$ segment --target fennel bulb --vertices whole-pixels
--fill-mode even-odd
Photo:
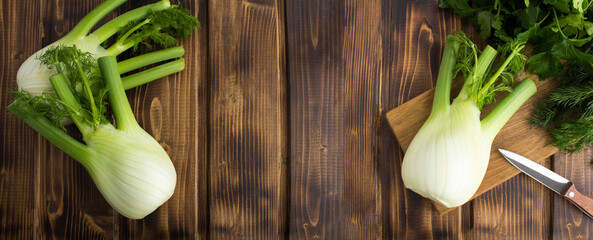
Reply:
[[[89,35],[90,30],[107,14],[127,0],[106,0],[88,14],[65,36],[38,51],[25,60],[18,70],[17,75],[18,90],[27,92],[34,96],[39,96],[52,89],[49,78],[57,73],[56,69],[52,69],[41,63],[40,58],[49,49],[61,46],[75,46],[83,52],[90,52],[95,59],[105,56],[116,56],[131,48],[136,48],[140,44],[145,45],[152,49],[152,43],[165,47],[169,47],[177,43],[177,39],[185,38],[195,31],[195,27],[199,27],[199,22],[193,17],[188,15],[188,11],[177,5],[171,5],[169,0],[161,0],[155,3],[138,8],[125,13],[103,25]],[[151,56],[150,62],[134,61],[128,65],[130,71],[154,63],[181,56],[183,53],[176,49],[172,55],[163,53]],[[168,69],[160,69],[160,77],[181,71],[179,61],[176,66]],[[105,49],[101,44],[119,32],[117,39],[109,48]],[[156,79],[143,76],[144,81],[136,84],[141,84]],[[128,88],[137,86],[128,86],[124,86]],[[144,59],[149,58],[144,55]]]
[[[171,160],[159,143],[141,128],[137,125],[129,129],[123,130],[117,129],[110,124],[102,124],[94,131],[85,136],[84,140],[87,144],[90,153],[84,165],[103,196],[116,211],[129,218],[140,219],[152,212],[170,198],[174,191],[176,183],[176,172]]]
[[[39,96],[44,92],[52,89],[51,83],[49,82],[49,78],[58,72],[54,69],[49,68],[38,59],[50,48],[61,45],[72,45],[77,46],[81,51],[92,53],[95,58],[106,56],[107,54],[105,49],[101,47],[98,38],[94,35],[90,35],[72,43],[68,44],[68,36],[64,37],[65,40],[59,40],[43,48],[32,55],[22,63],[17,72],[17,83],[19,91],[25,91],[35,96]]]
[[[82,53],[75,47],[50,48],[44,56],[51,58],[41,58],[44,63],[53,63],[59,73],[49,78],[56,95],[31,96],[25,93],[17,93],[17,99],[7,108],[14,114],[63,151],[83,165],[87,170],[101,193],[110,205],[123,216],[134,219],[143,218],[155,210],[173,195],[176,183],[176,173],[173,163],[162,146],[136,123],[123,86],[114,56],[99,57],[99,65],[101,76],[97,76],[94,67],[96,63],[89,53]],[[83,135],[84,144],[70,137],[59,123],[62,116],[60,112],[71,119]],[[115,118],[116,127],[109,123],[105,115],[105,104],[103,100],[106,93]],[[48,108],[55,117],[50,120],[45,112]],[[98,91],[92,91],[97,87],[103,87]]]
[[[431,114],[414,138],[405,154],[402,166],[402,178],[406,187],[423,196],[450,208],[459,206],[470,200],[480,186],[487,168],[493,140],[504,125],[526,100],[536,92],[535,84],[528,78],[521,81],[483,120],[479,119],[482,107],[494,100],[494,94],[499,91],[510,91],[512,76],[523,68],[526,59],[520,53],[525,43],[517,41],[509,44],[503,51],[500,63],[492,67],[497,51],[487,46],[478,58],[477,48],[465,35],[459,34],[447,38],[437,82]],[[450,99],[451,83],[457,69],[462,70],[465,80],[461,91],[451,104]],[[499,83],[501,78],[507,82]]]

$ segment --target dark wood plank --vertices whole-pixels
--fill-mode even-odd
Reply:
[[[383,36],[384,47],[383,58],[384,59],[381,71],[382,78],[378,100],[378,118],[377,122],[378,136],[377,170],[378,178],[378,188],[380,192],[380,196],[378,204],[380,210],[381,224],[381,234],[384,239],[404,239],[406,232],[406,222],[404,194],[405,190],[400,174],[400,150],[395,138],[388,124],[387,124],[385,115],[387,111],[402,103],[403,101],[398,100],[399,82],[395,76],[400,75],[402,71],[396,67],[404,62],[397,55],[405,49],[396,46],[403,46],[403,36],[399,34],[399,29],[403,27],[397,22],[403,20],[396,14],[402,14],[406,11],[397,12],[403,8],[404,3],[397,1],[386,1],[383,7],[387,8],[386,19]],[[405,101],[412,96],[405,96]]]
[[[466,216],[469,209],[469,207],[463,207],[454,210],[447,214],[443,214],[439,215],[433,214],[431,223],[432,227],[432,239],[463,239],[463,234],[467,228],[464,224],[463,220],[469,218]]]
[[[344,1],[301,1],[291,0],[286,2],[289,83],[290,95],[290,140],[291,164],[290,237],[295,239],[306,238],[333,239],[344,239],[347,235],[345,223],[344,190],[344,147],[345,86],[343,62],[345,27],[344,29],[345,6]]]
[[[19,67],[22,62],[41,47],[41,41],[42,1],[15,1],[10,0],[0,2],[0,63],[0,114],[0,130],[3,134],[0,138],[0,239],[30,239],[40,236],[36,233],[40,230],[37,218],[35,195],[36,167],[36,148],[35,143],[36,133],[8,112],[6,107],[13,101],[13,97],[6,92],[10,90],[16,90],[16,74]]]
[[[344,102],[344,183],[345,231],[350,239],[378,239],[381,235],[380,209],[377,205],[380,192],[377,186],[377,147],[378,133],[377,129],[378,107],[377,97],[380,93],[380,87],[383,80],[381,73],[384,53],[387,47],[383,38],[384,24],[389,22],[386,16],[390,8],[383,6],[388,3],[380,0],[364,1],[345,1],[343,61],[341,67],[343,71],[344,90],[343,94]]]
[[[42,238],[100,239],[108,239],[113,238],[113,210],[101,195],[84,167],[55,147],[38,134],[35,141],[37,154],[36,159],[37,166],[36,176],[37,180],[35,190],[38,204],[40,232]],[[101,0],[76,1],[49,1],[44,8],[43,30],[43,47],[59,39],[65,35],[89,12],[101,3]],[[68,131],[80,140],[80,136],[74,126],[70,126]],[[114,14],[110,14],[107,18],[112,18]]]
[[[129,91],[130,102],[139,124],[160,143],[169,155],[175,167],[177,175],[177,182],[174,194],[168,201],[154,212],[142,220],[131,220],[119,215],[116,224],[118,237],[122,239],[156,238],[161,239],[207,239],[209,230],[208,181],[208,91],[208,15],[207,0],[200,1],[180,1],[185,8],[189,9],[191,14],[197,17],[202,27],[192,36],[181,43],[185,50],[184,58],[186,66],[185,70],[177,74],[163,78]],[[133,1],[123,7],[124,10],[146,5],[145,1]]]
[[[571,203],[558,194],[553,194],[554,203],[553,222],[553,239],[590,239],[593,234],[593,220]],[[578,191],[588,196],[593,196],[593,172],[591,167],[593,155],[593,150],[589,148],[580,153],[571,155],[563,153],[559,153],[554,156],[554,171],[573,182]]]
[[[210,106],[210,194],[210,231],[212,239],[235,239],[239,238],[276,239],[284,237],[287,230],[286,219],[288,218],[286,205],[287,197],[287,145],[286,78],[284,70],[284,25],[282,1],[267,0],[249,1],[211,0],[209,4],[210,82],[211,95]]]
[[[468,225],[471,231],[465,231],[464,236],[468,239],[550,239],[551,225],[551,203],[552,199],[551,192],[546,188],[536,181],[524,174],[520,174],[514,177],[473,200],[472,203],[473,210],[470,217],[463,220],[465,221],[472,220]],[[541,163],[547,168],[551,168],[551,162],[549,158]]]
[[[376,153],[378,105],[376,99],[382,79],[381,70],[383,63],[383,24],[386,20],[383,6],[387,2],[377,1],[367,2],[347,1],[343,4],[339,2],[316,3],[310,2],[287,3],[289,51],[291,90],[291,113],[298,119],[291,126],[292,146],[296,148],[292,152],[291,173],[292,177],[291,214],[296,215],[291,221],[291,237],[348,238],[377,238],[381,236],[379,210],[376,205],[379,194],[376,183]],[[314,20],[309,27],[298,23],[304,19]]]

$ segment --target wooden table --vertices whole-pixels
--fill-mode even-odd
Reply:
[[[202,23],[203,29],[184,43],[187,68],[182,72],[127,92],[139,123],[161,143],[171,156],[178,173],[178,182],[173,198],[144,220],[129,220],[115,213],[99,193],[84,168],[8,113],[6,107],[14,98],[6,91],[16,88],[15,79],[17,68],[29,55],[67,33],[79,19],[102,1],[98,0],[5,0],[0,3],[0,130],[0,239],[107,239],[114,238],[179,239],[267,239],[293,238],[346,239],[593,239],[593,221],[567,202],[525,175],[518,176],[449,214],[440,216],[434,212],[429,201],[405,189],[399,173],[402,153],[385,120],[386,112],[434,86],[446,34],[457,28],[476,33],[469,23],[437,8],[437,1],[253,0],[249,1],[209,0],[183,1]],[[573,155],[557,154],[544,164],[573,180],[584,193],[593,195],[593,172],[590,166],[593,150]],[[139,0],[133,0],[118,9],[116,13],[144,4]]]

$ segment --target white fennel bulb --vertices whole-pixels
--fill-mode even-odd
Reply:
[[[421,195],[447,207],[459,206],[470,200],[480,186],[487,169],[493,140],[502,127],[527,99],[536,92],[535,84],[528,78],[521,81],[514,89],[510,90],[512,76],[523,68],[526,59],[520,52],[525,44],[522,42],[509,43],[496,69],[491,66],[498,52],[488,45],[479,56],[476,46],[463,35],[459,34],[447,38],[437,82],[431,114],[412,141],[405,154],[402,165],[402,178],[406,187]],[[461,69],[465,78],[463,88],[451,104],[450,98],[451,84],[454,77],[455,69]],[[480,119],[482,107],[492,101],[495,93],[502,90],[511,91],[484,119]]]
[[[33,54],[22,63],[17,72],[17,83],[19,91],[25,91],[34,96],[38,96],[47,91],[52,89],[52,86],[48,78],[58,73],[55,69],[49,68],[39,60],[39,57],[43,55],[50,48],[60,45],[67,45],[68,41],[58,40]],[[101,43],[96,35],[92,34],[88,36],[70,44],[75,46],[83,52],[88,52],[92,54],[94,58],[102,57],[107,55],[106,50],[100,45]]]
[[[411,143],[405,155],[402,167],[402,175],[406,187],[432,200],[449,207],[461,205],[471,198],[478,188],[484,175],[489,161],[490,147],[494,137],[482,134],[480,120],[480,112],[477,106],[472,101],[461,101],[455,100],[448,111],[440,113],[427,120]],[[423,171],[422,175],[418,174]]]
[[[176,172],[171,160],[159,143],[141,128],[124,132],[115,128],[111,124],[101,126],[83,139],[93,153],[93,160],[89,160],[85,166],[99,190],[105,198],[116,211],[129,218],[140,219],[152,212],[170,198],[174,192],[176,181]]]

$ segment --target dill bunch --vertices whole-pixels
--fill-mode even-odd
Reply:
[[[549,144],[569,153],[576,153],[593,144],[593,72],[590,71],[590,66],[584,66],[578,63],[567,63],[562,72],[556,79],[560,84],[560,87],[556,89],[551,93],[546,102],[540,104],[534,113],[531,123],[537,126],[545,128],[549,131],[552,138]],[[592,53],[592,46],[590,43],[585,52],[588,54]]]

